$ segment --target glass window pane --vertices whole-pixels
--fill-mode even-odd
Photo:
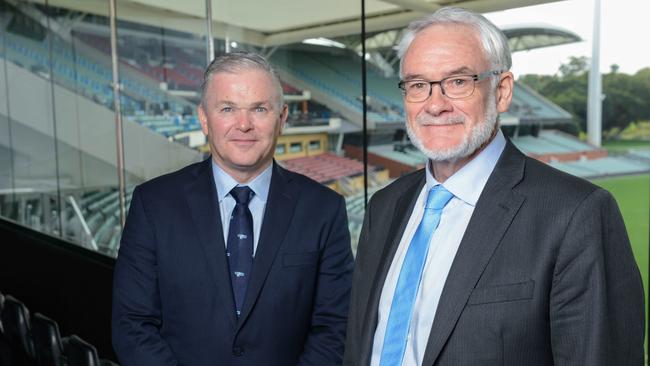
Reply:
[[[118,54],[121,92],[120,100],[124,144],[126,196],[126,207],[128,211],[133,190],[136,185],[153,178],[179,169],[191,163],[203,160],[205,141],[196,113],[203,70],[206,62],[206,43],[204,37],[206,26],[204,0],[183,1],[183,11],[190,11],[197,17],[179,25],[179,14],[152,9],[150,21],[132,16],[131,4],[119,4],[117,11]],[[89,35],[98,40],[97,44],[107,44],[110,40],[108,29],[103,27],[103,32]],[[115,252],[119,245],[119,221],[115,223],[118,236],[112,236],[107,245]],[[116,197],[114,214],[119,218],[119,209]],[[107,50],[101,50],[107,56],[111,55]]]

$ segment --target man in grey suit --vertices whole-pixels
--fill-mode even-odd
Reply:
[[[498,114],[508,110],[515,87],[507,41],[498,28],[479,14],[457,8],[443,8],[428,17],[411,24],[400,45],[400,75],[407,120],[406,127],[412,142],[430,159],[426,169],[404,176],[375,194],[369,204],[359,242],[350,308],[344,364],[360,366],[465,365],[642,365],[644,330],[643,295],[642,283],[619,210],[612,196],[605,190],[523,155],[499,130]]]

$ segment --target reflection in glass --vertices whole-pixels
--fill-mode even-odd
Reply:
[[[116,255],[120,237],[113,103],[108,10],[74,10],[25,1],[19,7],[2,0],[0,22],[0,82],[0,215],[111,255]],[[399,60],[394,49],[409,18],[374,26],[364,39],[361,34],[359,2],[337,2],[337,8],[305,14],[298,4],[273,6],[274,16],[259,16],[265,12],[256,1],[212,0],[215,53],[252,50],[268,58],[280,74],[289,112],[287,124],[276,148],[276,160],[285,167],[301,172],[346,196],[353,247],[356,243],[364,214],[363,173],[363,109],[367,110],[368,144],[368,190],[370,195],[396,178],[423,167],[427,160],[409,141],[404,129],[403,101],[398,88]],[[205,0],[195,0],[170,4],[168,9],[148,8],[149,18],[142,18],[126,3],[118,7],[118,50],[126,164],[127,206],[134,185],[206,157],[210,153],[196,116],[198,91],[206,61],[206,41]],[[605,132],[606,149],[581,142],[579,121],[583,110],[548,92],[549,78],[520,77],[510,111],[501,115],[502,129],[521,150],[564,171],[592,179],[614,176],[647,177],[649,167],[647,118]],[[573,64],[566,67],[574,72],[551,80],[564,86],[562,77],[573,78],[572,88],[583,87],[584,70]],[[610,92],[606,82],[605,110],[615,111],[616,89]],[[373,4],[369,16],[386,13],[398,6]],[[363,106],[361,63],[366,63],[367,95]],[[647,247],[647,236],[632,234],[634,240]],[[612,83],[623,77],[613,71],[605,80]],[[519,46],[516,29],[505,33]],[[634,79],[646,80],[642,71]],[[584,88],[571,95],[587,94]],[[361,54],[363,40],[367,53]]]

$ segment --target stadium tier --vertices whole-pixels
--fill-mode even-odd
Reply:
[[[514,124],[530,125],[528,124],[540,125],[570,123],[572,121],[572,117],[569,113],[539,94],[529,87],[519,82],[515,82],[515,86],[512,103],[508,111],[500,116],[503,122],[514,121]]]
[[[90,48],[74,38],[72,42],[68,42],[58,37],[51,37],[51,43],[52,61],[50,66],[50,38],[46,38],[40,42],[32,39],[15,35],[9,32],[0,33],[0,42],[6,43],[6,54],[1,55],[12,62],[46,78],[50,78],[50,67],[55,82],[113,110],[112,72],[108,62],[108,55]],[[123,92],[121,96],[121,108],[126,115],[160,115],[164,113],[171,119],[189,110],[194,111],[195,105],[180,98],[172,96],[160,89],[156,81],[130,66],[122,63],[121,70],[121,82],[123,86]],[[140,121],[136,116],[135,121]]]
[[[283,77],[293,79],[295,85],[304,89],[319,93],[313,93],[315,99],[323,98],[318,101],[334,110],[347,114],[347,118],[355,122],[360,123],[363,110],[361,95],[357,92],[362,89],[358,71],[360,67],[360,58],[354,55],[346,54],[335,56],[313,52],[309,52],[293,50],[278,50],[271,56],[271,61],[278,69]],[[379,123],[404,121],[401,107],[396,107],[402,102],[399,93],[395,94],[395,99],[386,97],[392,93],[388,90],[380,92],[368,90],[368,96],[373,100],[369,105],[367,117],[370,122]],[[384,88],[390,81],[373,83]],[[397,90],[395,81],[394,89]]]
[[[650,162],[650,149],[644,150],[646,149],[633,149],[629,151],[629,155],[634,158],[640,159],[644,161]]]
[[[538,137],[530,136],[520,136],[513,139],[513,143],[523,152],[527,154],[533,154],[537,155],[585,152],[596,150],[598,149],[571,136],[561,132],[553,130],[545,130],[540,132]]]
[[[650,162],[644,162],[622,156],[611,156],[603,158],[588,160],[579,160],[564,162],[551,162],[550,165],[556,168],[571,174],[585,178],[599,178],[611,176],[617,176],[635,174],[642,174],[650,172]]]
[[[328,183],[344,177],[355,176],[364,173],[363,164],[359,161],[352,159],[338,156],[330,152],[313,156],[303,157],[285,160],[280,163],[288,169],[305,175],[321,183]],[[375,169],[369,166],[369,170]]]

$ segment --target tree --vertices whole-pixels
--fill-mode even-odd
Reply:
[[[641,69],[634,75],[620,73],[619,66],[615,64],[610,67],[610,72],[603,75],[603,93],[605,97],[603,101],[603,130],[615,128],[622,130],[633,121],[650,120],[650,68]],[[566,64],[561,65],[556,75],[524,75],[518,79],[573,115],[576,122],[582,131],[586,130],[587,101],[588,91],[588,59],[584,57],[571,57]]]

